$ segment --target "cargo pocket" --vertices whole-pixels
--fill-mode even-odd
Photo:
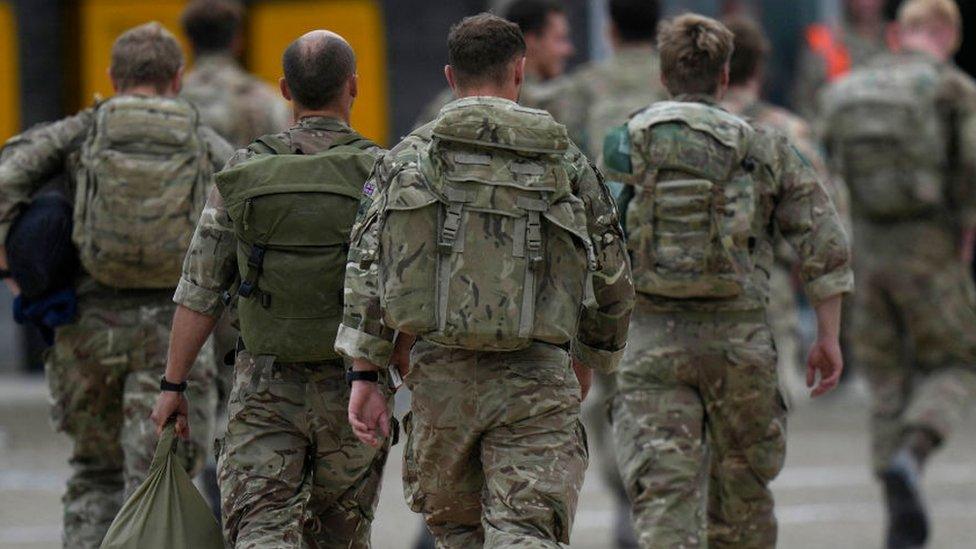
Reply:
[[[406,439],[403,451],[403,467],[402,476],[404,497],[411,510],[417,513],[422,513],[424,509],[425,497],[419,483],[419,472],[414,454],[415,435],[413,431],[412,418],[412,412],[408,412],[402,419],[402,423]]]

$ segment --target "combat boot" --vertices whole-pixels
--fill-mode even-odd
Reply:
[[[906,549],[923,547],[928,537],[928,518],[920,492],[921,462],[907,446],[895,455],[881,474],[884,487],[889,521],[886,544],[887,549]]]

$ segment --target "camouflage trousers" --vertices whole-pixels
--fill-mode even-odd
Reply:
[[[854,351],[858,365],[864,368],[873,394],[872,414],[873,462],[876,471],[883,469],[902,442],[902,435],[910,428],[923,428],[941,442],[950,435],[976,397],[976,300],[972,281],[965,267],[954,256],[937,263],[920,258],[887,261],[862,255],[856,271],[857,291],[855,296]],[[929,251],[938,246],[936,239],[927,239]]]
[[[631,500],[635,530],[642,548],[683,548],[696,547],[763,548],[775,546],[777,529],[769,483],[781,470],[785,456],[786,407],[777,387],[776,356],[772,336],[761,312],[735,313],[653,313],[640,303],[632,319],[627,350],[617,377],[618,391],[610,410],[620,470]]]
[[[345,380],[345,369],[341,360],[311,363],[275,363],[271,356],[252,357],[246,350],[237,354],[234,384],[228,404],[229,422],[221,446],[218,470],[226,542],[230,547],[256,549],[305,547],[320,548],[370,548],[371,524],[379,497],[382,471],[390,446],[377,450],[359,442],[353,433],[347,419],[349,388]]]
[[[540,342],[516,352],[478,352],[446,348],[422,341],[416,344],[411,355],[411,369],[405,380],[412,392],[411,412],[404,420],[408,439],[404,452],[403,482],[407,502],[414,511],[423,514],[439,548],[507,547],[557,548],[568,541],[588,458],[585,435],[580,419],[580,388],[566,351]]]
[[[58,329],[46,363],[46,376],[51,394],[53,424],[71,438],[73,445],[69,462],[72,470],[64,497],[64,546],[74,548],[97,548],[127,494],[136,490],[148,471],[156,445],[155,428],[149,417],[159,392],[159,380],[164,371],[172,316],[175,308],[168,292],[146,292],[139,297],[81,298],[78,322]],[[212,354],[208,344],[198,358],[191,375],[187,395],[190,405],[191,443],[178,445],[183,465],[192,476],[201,469],[211,446],[216,395]]]

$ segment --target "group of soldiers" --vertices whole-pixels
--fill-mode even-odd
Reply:
[[[340,35],[322,29],[298,37],[283,53],[280,94],[240,69],[242,8],[232,0],[192,0],[182,17],[197,63],[184,78],[182,51],[173,35],[156,22],[129,29],[113,45],[110,72],[116,95],[63,120],[30,129],[9,142],[0,158],[0,237],[6,238],[50,177],[66,171],[74,207],[72,237],[82,269],[68,288],[78,307],[70,322],[57,322],[46,367],[56,427],[72,438],[71,475],[64,499],[64,546],[97,547],[124,500],[146,476],[158,433],[170,425],[185,441],[177,451],[187,472],[197,474],[214,450],[226,544],[236,547],[368,547],[384,464],[403,424],[403,494],[439,547],[557,547],[568,542],[591,448],[606,454],[604,476],[616,495],[622,515],[615,541],[621,547],[774,547],[777,529],[769,484],[784,466],[788,396],[780,388],[780,375],[796,375],[795,284],[802,285],[818,320],[802,383],[816,397],[833,389],[840,379],[842,298],[856,289],[850,341],[873,393],[874,468],[886,492],[888,547],[923,547],[929,524],[919,487],[922,469],[976,394],[976,294],[968,271],[976,230],[976,84],[949,62],[962,37],[959,13],[952,0],[906,0],[886,34],[863,1],[849,1],[851,18],[889,42],[873,56],[853,57],[845,34],[812,27],[809,54],[813,124],[761,100],[767,43],[759,26],[747,19],[716,20],[689,13],[660,23],[660,5],[649,0],[609,0],[611,57],[560,75],[572,51],[567,17],[556,1],[514,0],[502,17],[486,13],[464,18],[450,30],[445,75],[449,88],[408,136],[387,151],[352,129],[349,117],[359,89],[354,51]],[[402,384],[411,390],[410,412],[398,422],[392,415],[392,397]],[[44,297],[21,296],[43,310]]]

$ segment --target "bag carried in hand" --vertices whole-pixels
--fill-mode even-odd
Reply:
[[[174,426],[171,422],[164,430],[158,444],[147,478],[127,500],[111,525],[101,545],[102,549],[116,548],[135,549],[222,549],[224,545],[220,529],[208,505],[174,455],[174,450],[177,443],[174,433]]]

